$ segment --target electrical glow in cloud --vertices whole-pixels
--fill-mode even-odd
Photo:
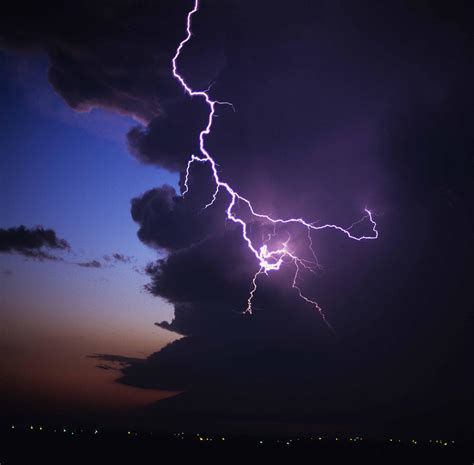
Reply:
[[[305,296],[298,285],[299,272],[303,269],[313,272],[319,267],[312,245],[311,232],[316,230],[333,229],[345,234],[349,238],[356,241],[377,239],[378,232],[370,210],[365,209],[365,214],[362,218],[346,228],[332,224],[318,225],[314,222],[310,223],[301,218],[291,218],[287,219],[273,218],[268,215],[259,213],[255,211],[250,201],[237,192],[227,183],[220,179],[216,163],[207,150],[205,144],[205,137],[210,134],[217,105],[232,105],[231,103],[212,100],[208,91],[194,91],[179,73],[177,67],[177,61],[183,48],[191,38],[192,34],[191,26],[193,14],[199,10],[199,0],[195,0],[193,9],[187,14],[186,29],[186,36],[180,43],[172,60],[172,69],[173,75],[179,82],[189,96],[202,98],[209,108],[207,126],[199,133],[199,143],[200,153],[199,157],[193,154],[188,162],[185,174],[183,196],[189,191],[188,183],[191,165],[196,162],[209,163],[216,187],[212,198],[205,208],[212,205],[221,189],[225,190],[231,196],[226,211],[227,218],[241,227],[242,237],[255,257],[259,267],[252,280],[252,284],[246,308],[243,313],[252,313],[252,302],[257,290],[257,280],[260,275],[279,270],[283,264],[288,263],[293,264],[295,268],[292,285],[302,299],[314,307],[320,314],[327,325],[331,327],[317,302]],[[270,250],[267,243],[274,234],[269,236],[260,247],[254,244],[248,233],[248,223],[238,216],[234,211],[237,201],[246,204],[253,217],[273,226],[281,225],[298,224],[307,229],[308,235],[308,247],[314,258],[313,262],[300,257],[293,251],[289,249],[290,236],[276,249]],[[356,236],[351,233],[352,228],[367,219],[371,225],[371,235]]]

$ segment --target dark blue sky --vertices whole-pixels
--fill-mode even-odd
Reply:
[[[67,262],[81,262],[96,259],[104,262],[103,255],[117,253],[133,257],[130,263],[96,269],[66,263],[30,261],[19,255],[0,254],[0,270],[12,273],[0,275],[1,313],[2,326],[10,329],[2,338],[2,348],[14,356],[13,363],[6,362],[7,389],[2,395],[27,398],[44,391],[47,398],[58,398],[60,403],[79,402],[87,407],[103,402],[105,406],[131,404],[158,399],[159,393],[134,393],[115,384],[111,374],[95,368],[95,363],[86,359],[86,354],[110,350],[111,346],[135,356],[142,356],[172,339],[172,334],[153,326],[155,319],[171,318],[171,307],[141,290],[147,279],[136,271],[157,255],[136,238],[137,227],[130,216],[130,199],[163,182],[176,184],[177,176],[156,168],[143,166],[128,154],[124,134],[136,122],[128,118],[94,109],[89,113],[75,113],[53,91],[46,78],[47,59],[41,55],[28,60],[2,52],[0,56],[0,99],[2,103],[0,142],[0,227],[5,228],[22,224],[28,227],[39,225],[53,229],[71,244],[72,253],[63,256]],[[27,386],[35,386],[33,393]]]
[[[9,202],[1,202],[1,226],[21,224],[32,226],[39,224],[55,229],[59,235],[67,237],[75,249],[81,249],[90,256],[124,250],[143,259],[152,255],[136,238],[136,226],[130,218],[130,199],[153,187],[165,183],[176,185],[178,177],[160,169],[141,165],[127,153],[125,134],[127,129],[138,123],[129,118],[94,108],[90,113],[75,113],[56,95],[47,81],[47,59],[39,57],[32,61],[22,60],[11,55],[2,54],[0,64],[1,79],[0,88],[2,107],[0,143],[2,150],[0,196]]]

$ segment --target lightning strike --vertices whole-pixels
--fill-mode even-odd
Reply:
[[[263,268],[260,268],[256,273],[253,278],[252,281],[252,286],[247,302],[247,307],[243,313],[247,313],[251,314],[252,312],[252,301],[254,297],[254,295],[257,289],[257,280],[258,276],[262,274],[266,274],[266,273]]]
[[[357,241],[378,239],[377,225],[370,210],[366,208],[364,210],[365,214],[358,220],[346,228],[333,224],[317,225],[317,222],[308,222],[302,218],[290,218],[286,219],[276,218],[255,211],[250,201],[238,193],[227,183],[220,179],[216,163],[207,150],[205,144],[205,138],[210,134],[217,105],[227,105],[233,107],[232,103],[223,101],[214,100],[209,96],[210,87],[204,91],[197,91],[192,89],[178,71],[177,62],[182,50],[192,37],[192,17],[199,9],[199,0],[195,0],[193,9],[188,12],[186,20],[186,37],[179,43],[172,61],[172,72],[174,77],[180,84],[189,96],[202,98],[209,109],[208,119],[205,128],[199,133],[199,146],[200,156],[192,155],[187,164],[184,181],[183,197],[189,190],[189,178],[192,165],[196,162],[209,164],[216,187],[211,199],[203,208],[207,208],[213,205],[221,189],[225,190],[230,195],[230,201],[226,210],[227,219],[241,227],[242,237],[255,257],[259,267],[252,280],[252,284],[246,308],[243,313],[252,314],[252,302],[257,290],[257,280],[260,275],[267,275],[271,271],[279,271],[283,264],[293,264],[295,268],[291,287],[296,290],[300,298],[312,306],[317,310],[328,327],[332,329],[321,308],[317,302],[305,296],[298,284],[299,274],[302,268],[314,273],[316,269],[321,269],[316,257],[310,232],[328,229],[333,229],[345,235],[350,239]],[[234,208],[238,202],[244,203],[248,208],[252,216],[274,226],[281,225],[298,224],[307,229],[308,241],[308,248],[314,258],[314,262],[301,258],[287,248],[291,237],[282,243],[280,248],[273,250],[269,250],[266,240],[260,247],[254,245],[248,234],[248,224],[234,212]],[[358,236],[352,234],[352,228],[366,220],[371,223],[371,234]]]

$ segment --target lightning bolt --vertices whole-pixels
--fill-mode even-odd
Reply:
[[[319,313],[326,324],[332,329],[321,308],[317,302],[304,295],[298,284],[298,280],[301,268],[315,273],[316,268],[320,269],[313,247],[311,232],[327,229],[333,229],[345,235],[350,239],[357,241],[378,239],[377,225],[373,218],[372,212],[365,207],[365,214],[358,220],[346,228],[333,224],[318,225],[314,222],[308,222],[302,218],[290,218],[286,219],[276,218],[255,211],[250,201],[238,193],[227,183],[220,179],[216,163],[205,147],[205,139],[210,134],[217,105],[234,106],[229,102],[214,100],[209,96],[209,89],[202,91],[197,91],[192,89],[178,71],[177,62],[182,50],[192,37],[192,17],[199,9],[199,0],[195,0],[193,9],[188,12],[186,20],[186,37],[179,43],[172,61],[172,74],[190,97],[199,97],[205,102],[209,109],[207,124],[199,135],[199,156],[192,154],[187,164],[184,181],[183,197],[189,190],[189,181],[191,166],[196,162],[209,164],[216,187],[211,199],[203,208],[208,208],[214,203],[220,191],[224,190],[230,195],[230,201],[226,210],[227,219],[241,227],[242,237],[255,257],[258,264],[258,269],[252,280],[252,284],[246,308],[243,313],[252,313],[252,302],[257,290],[257,279],[262,275],[268,275],[272,271],[279,271],[284,264],[293,264],[295,268],[291,287],[296,290],[301,299],[315,308]],[[270,250],[266,241],[259,247],[254,244],[248,235],[248,224],[234,212],[234,208],[238,202],[246,204],[252,216],[274,226],[283,225],[298,224],[307,229],[308,247],[315,261],[309,261],[298,256],[288,246],[291,237],[284,241],[278,249]],[[367,219],[371,226],[371,234],[358,236],[351,232],[353,227]]]

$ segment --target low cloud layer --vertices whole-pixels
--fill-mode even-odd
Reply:
[[[102,266],[102,264],[97,260],[90,260],[92,261],[78,262],[76,263],[78,266],[86,268],[101,268]]]
[[[51,229],[46,229],[39,227],[29,229],[23,226],[14,227],[6,229],[0,229],[0,253],[16,253],[27,257],[41,261],[48,260],[55,261],[64,260],[60,257],[49,252],[52,251],[70,251],[70,245],[65,239],[58,238],[55,231]]]
[[[55,261],[75,265],[84,268],[98,269],[106,267],[110,268],[119,265],[130,265],[133,261],[133,257],[117,252],[105,255],[100,259],[85,260],[77,262],[68,261],[62,256],[56,254],[60,252],[72,253],[71,245],[65,239],[59,238],[54,230],[50,229],[46,229],[41,226],[30,228],[22,226],[0,229],[0,253],[9,254],[17,254],[27,258],[42,262],[45,261]]]
[[[101,259],[94,259],[86,261],[79,262],[75,262],[75,264],[81,267],[86,268],[93,268],[97,269],[102,268],[109,268],[113,267],[117,265],[127,265],[132,263],[133,257],[116,252],[108,255],[104,255]]]
[[[103,257],[105,261],[109,262],[120,263],[131,263],[133,259],[133,257],[119,253],[114,253],[110,255],[106,255]]]

